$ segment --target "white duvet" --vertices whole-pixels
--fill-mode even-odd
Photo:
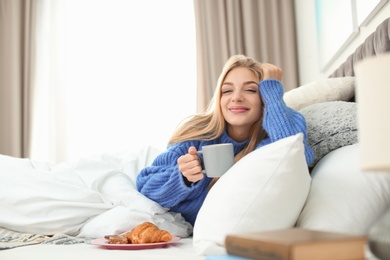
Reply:
[[[151,147],[147,147],[136,152],[126,152],[115,154],[104,154],[87,158],[83,158],[74,163],[53,165],[48,163],[0,155],[0,226],[14,231],[49,235],[61,233],[74,236],[95,238],[110,234],[117,234],[130,230],[137,225],[143,222],[148,221],[155,223],[161,229],[167,230],[176,236],[187,237],[192,233],[192,227],[180,214],[171,212],[139,193],[135,186],[135,179],[140,169],[150,164],[159,151]]]

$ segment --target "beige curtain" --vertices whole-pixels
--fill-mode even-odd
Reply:
[[[194,0],[195,17],[196,21],[198,87],[197,98],[197,111],[202,112],[212,97],[219,75],[225,62],[233,54],[244,54],[252,57],[262,62],[272,63],[282,68],[284,73],[282,82],[287,90],[297,87],[298,81],[294,14],[294,0]]]
[[[30,65],[34,59],[34,14],[35,2],[32,0],[0,0],[0,108],[0,153],[17,157],[28,157],[29,153],[31,108],[31,86],[33,71],[34,67]]]

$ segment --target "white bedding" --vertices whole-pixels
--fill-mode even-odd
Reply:
[[[200,255],[193,246],[192,227],[184,220],[180,214],[172,213],[137,192],[135,185],[135,179],[140,169],[150,164],[160,151],[153,148],[148,147],[135,152],[126,152],[115,154],[105,154],[81,159],[74,163],[53,165],[49,163],[35,161],[5,156],[0,155],[0,228],[5,228],[13,231],[46,234],[66,234],[78,238],[98,238],[105,235],[124,232],[145,221],[151,221],[155,223],[161,228],[169,231],[176,236],[183,237],[178,243],[169,244],[167,248],[144,250],[108,250],[86,243],[67,245],[44,244],[40,242],[27,246],[25,242],[11,249],[0,250],[0,259],[85,259],[92,258],[96,260],[121,258],[138,259],[206,259],[205,255]],[[375,259],[367,249],[367,259]]]
[[[0,155],[0,218],[0,227],[20,232],[47,234],[67,234],[73,236],[95,238],[110,234],[115,234],[127,231],[139,224],[146,221],[154,222],[160,228],[170,231],[174,236],[187,237],[192,233],[192,226],[185,221],[180,214],[170,212],[141,194],[136,190],[135,183],[136,176],[141,168],[151,163],[159,152],[150,146],[135,152],[125,152],[112,155],[105,154],[81,159],[74,163],[65,163],[54,165],[46,163]]]
[[[95,259],[93,260],[106,259],[126,259],[147,260],[151,259],[166,260],[202,260],[206,258],[205,256],[200,256],[195,254],[192,244],[192,238],[183,238],[178,243],[172,244],[165,248],[150,249],[142,250],[106,250],[94,245],[87,244],[65,245],[37,245],[20,247],[12,249],[0,251],[0,259],[13,260],[36,259],[44,260],[44,259],[67,260],[71,259],[76,260]]]

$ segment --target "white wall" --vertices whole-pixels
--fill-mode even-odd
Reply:
[[[358,34],[345,49],[342,50],[332,63],[327,65],[326,68],[320,66],[319,53],[317,39],[315,4],[315,0],[295,0],[297,35],[299,77],[300,85],[313,81],[328,77],[333,71],[337,69],[342,62],[346,60],[349,55],[354,52],[359,45],[364,42],[365,38],[374,31],[381,22],[390,16],[390,2],[387,2],[372,19],[368,24],[363,27],[360,27]]]

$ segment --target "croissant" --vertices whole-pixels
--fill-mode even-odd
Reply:
[[[104,237],[107,239],[109,244],[128,244],[128,239],[126,237],[119,235],[108,235]]]
[[[126,237],[129,242],[129,243],[134,244],[155,243],[160,242],[167,242],[171,240],[172,236],[168,231],[164,230],[160,230],[157,226],[150,222],[143,222],[145,223],[139,225],[134,228],[129,232],[128,232],[122,235]]]

